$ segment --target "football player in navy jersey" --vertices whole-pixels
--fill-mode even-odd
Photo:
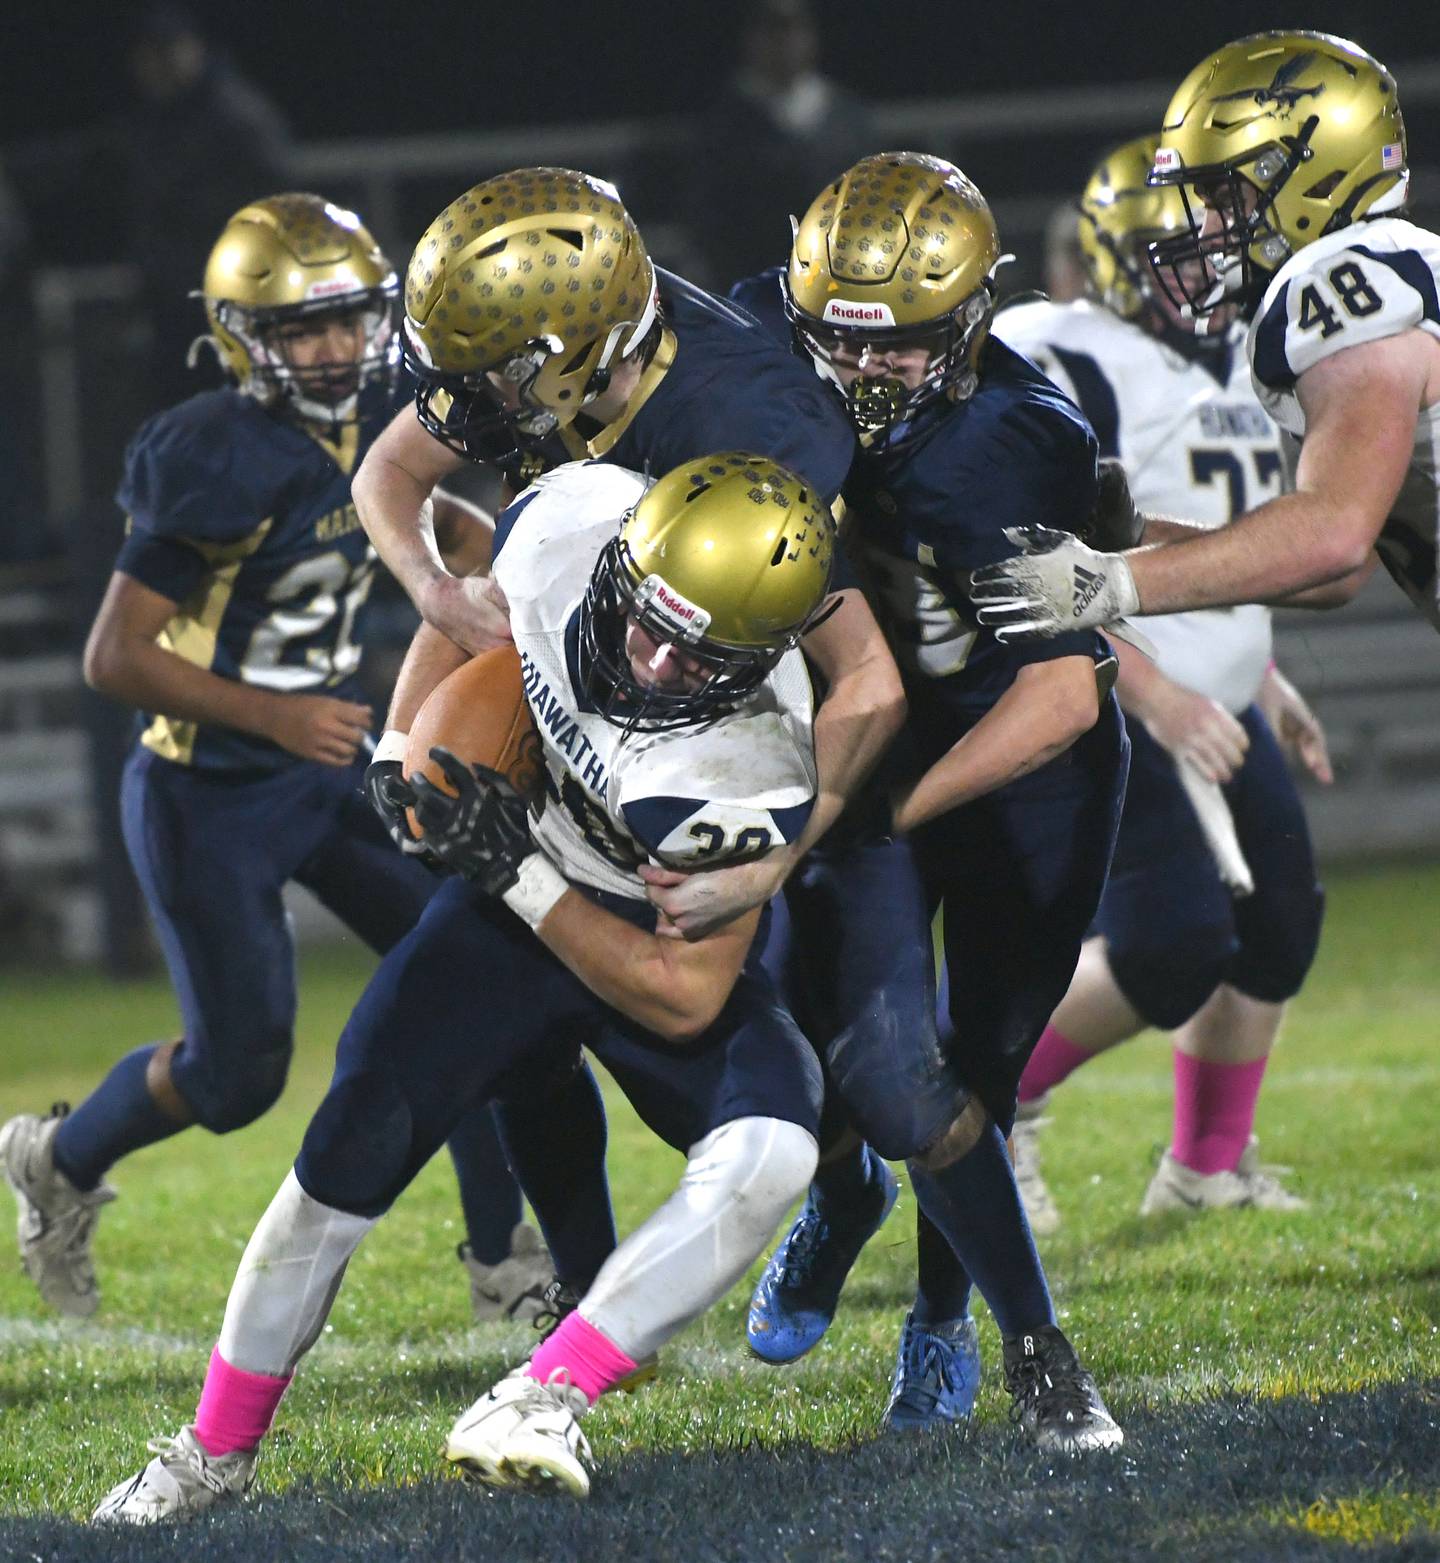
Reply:
[[[827,1072],[827,1133],[809,1202],[756,1288],[747,1331],[752,1349],[770,1361],[790,1361],[817,1343],[833,1315],[845,1273],[893,1201],[893,1180],[875,1152],[907,1161],[921,1211],[918,1296],[903,1331],[887,1422],[893,1428],[927,1427],[968,1417],[978,1388],[978,1344],[967,1306],[973,1276],[1004,1336],[1005,1375],[1023,1425],[1042,1447],[1073,1451],[1119,1444],[1122,1434],[1058,1326],[1005,1150],[1021,1068],[1069,979],[1104,882],[1123,791],[1127,744],[1109,685],[1114,663],[1106,643],[1089,630],[1046,645],[1042,658],[1017,657],[976,626],[965,592],[970,570],[1012,552],[1005,528],[1041,519],[1059,528],[1085,525],[1096,491],[1096,441],[1082,415],[1033,366],[989,335],[1000,244],[984,198],[952,164],[909,152],[866,158],[821,193],[798,226],[787,270],[736,288],[739,300],[774,317],[778,297],[799,345],[847,408],[862,446],[844,489],[848,536],[873,584],[905,674],[911,716],[886,788],[848,834],[820,845],[786,892],[794,940],[781,950],[788,1002],[822,1052]],[[928,915],[942,902],[948,990],[943,1036],[936,1033]],[[675,886],[660,903],[682,919],[686,886]],[[846,1120],[871,1146],[841,1134]]]
[[[1437,429],[1440,425],[1440,237],[1405,220],[1409,159],[1395,78],[1355,43],[1312,31],[1278,31],[1241,38],[1205,58],[1181,84],[1165,113],[1151,181],[1180,188],[1190,217],[1183,230],[1150,247],[1159,281],[1196,331],[1207,332],[1225,305],[1235,303],[1251,324],[1247,352],[1260,405],[1299,447],[1294,490],[1250,510],[1225,527],[1202,531],[1171,518],[1146,517],[1141,551],[1102,554],[1070,539],[1028,535],[1025,554],[988,571],[974,584],[980,617],[1011,641],[1043,636],[1125,612],[1162,613],[1259,601],[1328,608],[1350,600],[1379,560],[1422,615],[1440,629],[1437,589]]]
[[[404,330],[407,358],[418,379],[417,415],[398,415],[365,458],[355,483],[357,510],[381,555],[425,617],[401,672],[371,772],[371,793],[397,841],[406,841],[409,794],[399,775],[406,733],[424,695],[467,656],[509,634],[481,576],[463,577],[443,567],[431,544],[426,500],[437,483],[467,460],[497,465],[512,488],[556,462],[579,456],[660,473],[710,450],[729,447],[763,454],[802,474],[829,503],[840,491],[854,451],[854,436],[839,404],[805,364],[746,313],[652,264],[640,234],[612,186],[578,171],[522,169],[478,184],[444,209],[419,241],[406,274]],[[721,914],[686,918],[692,937],[768,900],[811,844],[833,823],[900,725],[904,703],[898,671],[864,596],[838,559],[834,610],[806,639],[807,653],[825,680],[814,733],[820,781],[816,806],[801,838],[736,872]],[[597,1171],[604,1141],[570,1134],[568,1159],[535,1144],[509,1102],[502,1104],[507,1147],[570,1294],[583,1293],[615,1242]],[[641,871],[663,882],[674,876],[654,864]],[[703,900],[703,875],[690,894]]]
[[[234,385],[199,394],[146,422],[130,444],[118,496],[129,528],[84,654],[91,686],[150,715],[125,771],[122,796],[124,838],[161,940],[182,1011],[182,1037],[131,1051],[73,1113],[13,1118],[0,1133],[4,1169],[19,1202],[21,1255],[45,1302],[67,1314],[89,1315],[99,1305],[90,1245],[99,1209],[115,1195],[103,1176],[121,1157],[197,1123],[219,1134],[245,1126],[272,1105],[286,1081],[296,1004],[293,947],[280,892],[289,879],[303,883],[375,949],[385,951],[411,927],[436,886],[430,871],[393,849],[359,793],[371,717],[357,681],[374,556],[350,500],[351,472],[397,406],[396,275],[356,216],[310,194],[282,194],[247,205],[227,223],[208,260],[203,291],[213,344]],[[497,1260],[507,1251],[520,1206],[488,1114],[465,1132],[490,1146],[482,1212],[497,1212]],[[446,501],[442,520],[462,559],[477,521]],[[539,1255],[521,1280],[539,1296],[550,1270]]]

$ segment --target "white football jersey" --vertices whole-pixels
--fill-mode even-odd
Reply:
[[[585,693],[579,656],[579,613],[597,558],[648,486],[645,478],[609,463],[579,462],[552,469],[519,497],[497,525],[494,576],[509,601],[511,630],[521,658],[526,698],[543,743],[548,775],[546,807],[530,826],[538,844],[572,882],[634,898],[645,895],[636,868],[646,861],[695,870],[754,856],[801,834],[815,795],[812,689],[804,658],[797,649],[786,654],[750,702],[708,725],[629,734],[605,719]]]
[[[1216,527],[1280,492],[1283,478],[1278,432],[1256,400],[1242,352],[1240,327],[1223,349],[1201,359],[1183,355],[1137,325],[1089,301],[1061,305],[1041,301],[1005,309],[996,320],[996,335],[1031,359],[1080,406],[1096,430],[1102,456],[1116,456],[1123,462],[1133,497],[1142,512],[1185,519]],[[1272,657],[1270,610],[1252,605],[1135,618],[1157,650],[1158,665],[1170,679],[1239,712],[1253,701]]]
[[[1256,390],[1275,421],[1290,434],[1303,438],[1306,421],[1295,389],[1297,378],[1316,363],[1339,350],[1419,329],[1440,340],[1440,236],[1396,217],[1356,223],[1319,239],[1292,256],[1271,281],[1250,331],[1249,352]],[[1440,518],[1437,455],[1440,450],[1440,407],[1440,403],[1419,414],[1410,469],[1375,548],[1390,574],[1433,625],[1440,630],[1436,559]]]

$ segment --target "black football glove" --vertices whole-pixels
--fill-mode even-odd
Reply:
[[[520,863],[536,849],[529,830],[527,804],[504,776],[482,765],[467,766],[442,746],[429,751],[458,795],[452,798],[422,775],[412,781],[415,813],[424,833],[424,845],[443,866],[476,883],[488,895],[499,897],[517,882]]]
[[[364,772],[363,789],[367,801],[379,816],[391,840],[404,853],[411,855],[425,854],[426,845],[411,832],[406,810],[415,804],[415,794],[409,782],[405,779],[401,762],[396,760],[373,761]]]
[[[1094,505],[1086,523],[1077,534],[1090,547],[1101,553],[1119,552],[1139,546],[1143,540],[1145,518],[1138,510],[1131,495],[1123,464],[1116,458],[1101,458],[1097,465],[1097,491]]]

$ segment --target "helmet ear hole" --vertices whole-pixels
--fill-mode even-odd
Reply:
[[[1304,194],[1307,199],[1325,199],[1329,197],[1343,180],[1345,176],[1344,171],[1336,169],[1305,190]]]

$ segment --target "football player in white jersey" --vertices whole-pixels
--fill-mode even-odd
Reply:
[[[1197,331],[1206,331],[1229,300],[1251,321],[1248,348],[1257,395],[1280,429],[1300,440],[1294,492],[1262,503],[1227,527],[1200,533],[1175,521],[1147,517],[1143,541],[1167,545],[1103,554],[1056,534],[1026,536],[1027,554],[980,572],[972,588],[982,618],[1006,638],[1045,636],[1115,616],[1279,600],[1323,607],[1349,601],[1378,558],[1422,614],[1440,629],[1436,591],[1437,447],[1440,436],[1440,237],[1406,221],[1407,147],[1393,76],[1354,43],[1319,33],[1288,30],[1249,36],[1214,52],[1184,80],[1166,113],[1151,181],[1179,188],[1190,217],[1184,231],[1151,247],[1159,279]]]
[[[459,1113],[526,1079],[545,1080],[584,1038],[656,1132],[688,1156],[677,1192],[614,1252],[583,1299],[521,1366],[460,1417],[444,1446],[447,1460],[493,1484],[588,1493],[590,1454],[576,1419],[728,1289],[758,1255],[816,1167],[821,1068],[759,964],[761,908],[694,942],[660,938],[638,867],[654,861],[686,869],[754,857],[799,837],[816,794],[810,681],[798,645],[828,593],[835,527],[826,503],[809,484],[766,458],[727,452],[683,464],[653,485],[628,470],[589,462],[556,469],[498,517],[490,594],[512,631],[547,766],[545,798],[532,812],[498,775],[435,750],[458,794],[415,781],[426,847],[453,870],[420,923],[376,973],[340,1038],[335,1076],[295,1162],[244,1254],[194,1420],[99,1505],[97,1520],[145,1521],[202,1508],[247,1490],[263,1438],[296,1365],[319,1334],[354,1248],[446,1138]]]
[[[1017,1173],[1034,1228],[1053,1231],[1060,1217],[1039,1170],[1037,1138],[1049,1092],[1082,1063],[1151,1025],[1176,1033],[1174,1134],[1140,1212],[1243,1204],[1293,1210],[1303,1204],[1258,1165],[1251,1128],[1263,1073],[1288,999],[1299,989],[1317,948],[1322,906],[1303,811],[1264,711],[1274,711],[1281,735],[1299,735],[1301,755],[1327,780],[1323,734],[1303,701],[1273,667],[1269,608],[1248,606],[1145,618],[1140,625],[1158,650],[1156,662],[1120,641],[1117,691],[1129,718],[1133,754],[1126,805],[1106,893],[1068,992],[1021,1076],[1015,1142]],[[1179,193],[1146,185],[1157,144],[1152,135],[1116,148],[1093,171],[1080,202],[1078,232],[1091,297],[1073,304],[1025,303],[1002,312],[996,329],[1076,399],[1097,432],[1103,455],[1122,460],[1136,504],[1144,511],[1183,513],[1218,527],[1246,509],[1247,498],[1280,491],[1278,432],[1253,397],[1239,323],[1202,338],[1190,332],[1153,278],[1146,247],[1187,227]]]

